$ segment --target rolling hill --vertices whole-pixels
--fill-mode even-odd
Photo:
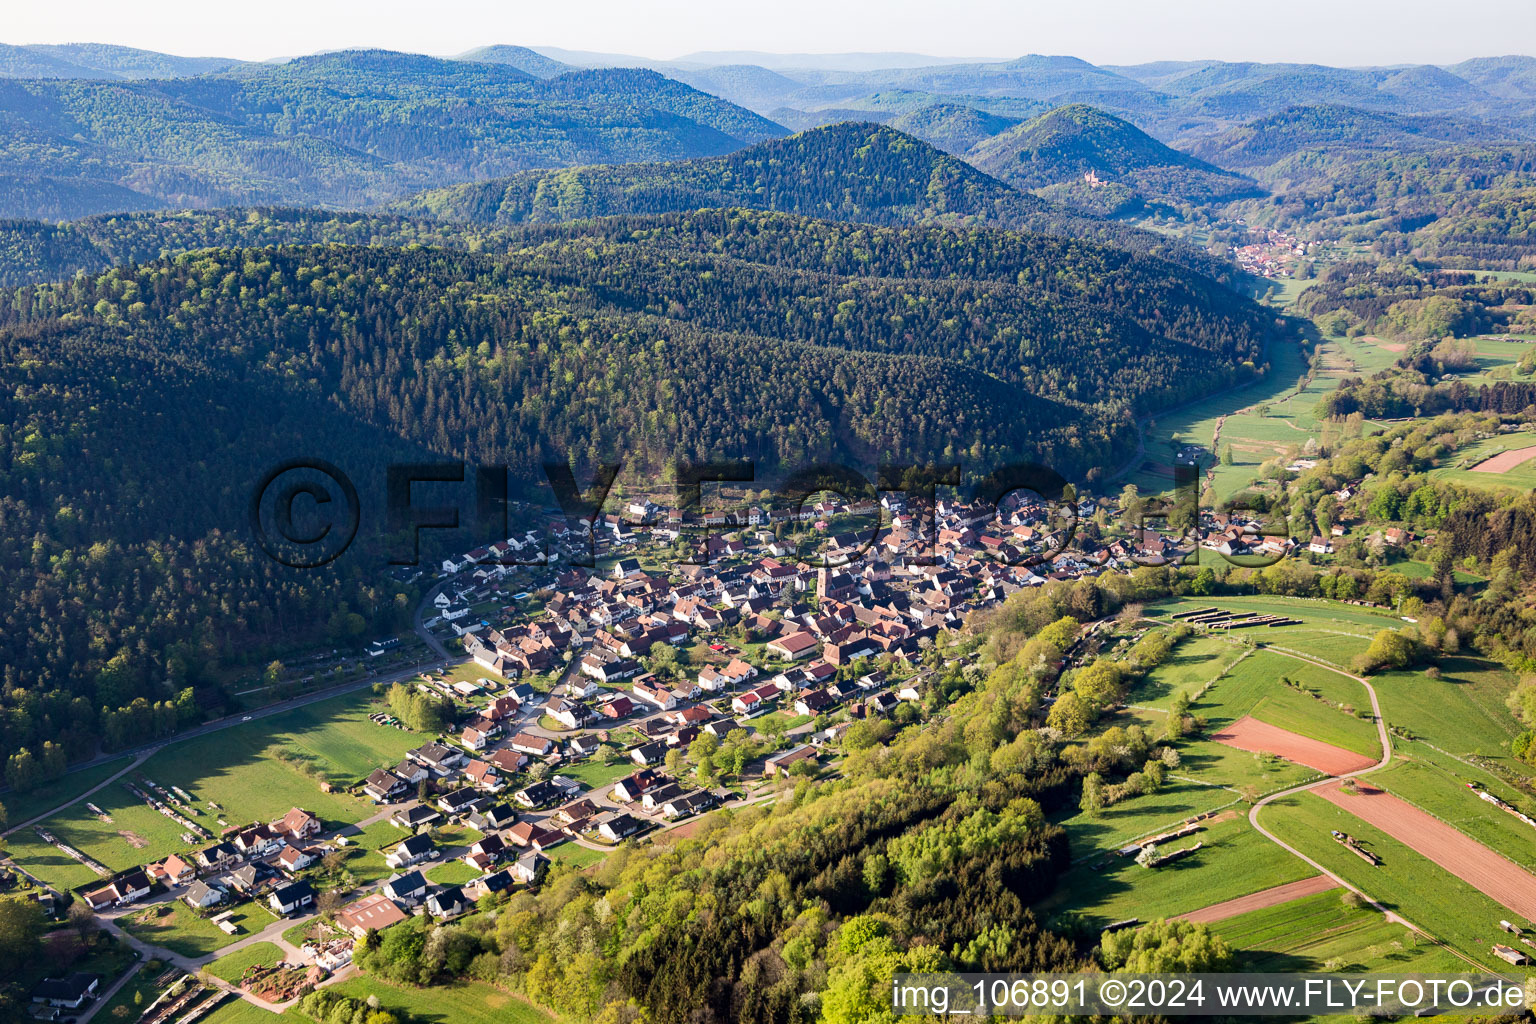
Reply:
[[[0,738],[14,747],[50,738],[84,754],[108,718],[130,739],[152,739],[153,725],[130,707],[190,694],[193,705],[219,707],[228,683],[260,669],[273,645],[320,638],[331,628],[397,632],[406,603],[379,589],[380,516],[366,521],[358,557],[312,573],[285,570],[255,552],[246,531],[249,489],[275,461],[306,453],[345,467],[372,494],[384,461],[446,456],[507,465],[520,488],[537,479],[542,458],[588,464],[617,456],[640,472],[679,458],[755,458],[762,480],[821,460],[962,459],[973,475],[1018,458],[1046,462],[1074,479],[1120,462],[1134,446],[1134,416],[1249,377],[1271,316],[1218,284],[1161,260],[1081,241],[1020,234],[842,224],[774,213],[724,210],[508,229],[479,252],[424,244],[399,220],[319,222],[320,214],[274,216],[255,211],[102,219],[91,236],[55,228],[36,237],[55,257],[95,250],[128,258],[114,268],[0,294],[0,495],[11,539],[0,545],[0,601],[6,662],[50,714],[2,716]],[[167,255],[132,263],[158,245]]]
[[[1190,151],[1197,157],[1224,167],[1240,168],[1255,174],[1269,172],[1289,159],[1310,152],[1332,157],[1387,153],[1413,153],[1458,146],[1519,142],[1509,129],[1442,115],[1403,115],[1342,106],[1306,105],[1287,109],[1190,144]]]
[[[21,78],[108,79],[124,80],[174,78],[223,71],[242,62],[231,59],[212,57],[183,57],[117,45],[89,43],[39,44],[23,46],[0,44],[0,77]]]
[[[502,44],[476,48],[458,55],[455,59],[472,62],[507,65],[538,78],[552,78],[578,69],[577,67],[554,59],[526,47]]]
[[[986,140],[1010,129],[1020,123],[1019,119],[991,113],[971,107],[954,104],[933,104],[901,114],[890,122],[893,128],[921,139],[953,155],[960,156]]]
[[[1259,194],[1254,181],[1165,146],[1128,122],[1085,104],[1054,109],[977,145],[967,156],[977,167],[1018,188],[1037,190],[1048,197],[1103,213],[1122,213],[1148,203],[1168,204],[1216,202]],[[1097,181],[1084,180],[1091,173]]]
[[[244,65],[216,74],[156,81],[0,80],[0,216],[70,218],[106,211],[260,203],[366,206],[437,184],[492,177],[528,168],[715,155],[784,133],[774,122],[651,71],[636,69],[585,70],[542,80],[508,65],[446,60],[381,51],[351,51],[298,59],[281,65]]]
[[[664,163],[588,167],[549,172],[530,172],[503,179],[431,190],[395,204],[393,211],[409,216],[488,225],[559,222],[625,214],[645,214],[733,206],[876,224],[928,223],[1026,230],[1090,239],[1168,258],[1218,279],[1232,280],[1232,268],[1199,251],[1161,236],[1078,214],[1010,187],[929,144],[883,125],[844,122],[756,145],[719,158]]]

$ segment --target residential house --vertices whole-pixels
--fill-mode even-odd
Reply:
[[[541,808],[564,798],[564,792],[548,780],[534,783],[515,794],[515,799],[522,806],[529,809]]]
[[[291,876],[296,874],[313,864],[317,857],[307,849],[294,846],[286,846],[279,855],[277,861],[278,867]]]
[[[546,755],[554,748],[554,742],[549,738],[525,731],[521,731],[511,739],[510,745],[515,751],[533,756],[541,757]]]
[[[268,901],[273,910],[281,916],[286,916],[313,905],[317,894],[312,885],[306,881],[296,881],[273,890]]]
[[[770,757],[764,762],[764,774],[771,776],[776,774],[788,776],[792,767],[796,764],[805,761],[815,764],[816,752],[815,748],[809,745],[802,745]]]
[[[407,919],[407,915],[384,893],[374,893],[343,908],[335,914],[336,924],[359,940],[364,938],[369,930],[380,931]]]
[[[550,862],[548,858],[535,851],[529,851],[518,858],[513,865],[511,871],[516,878],[528,885],[537,885],[541,880]]]
[[[719,804],[719,799],[715,794],[700,790],[670,799],[662,805],[662,813],[668,820],[675,820],[711,809]]]
[[[472,827],[483,833],[495,832],[511,826],[517,819],[516,812],[504,804],[499,804],[471,814],[466,818],[467,823]]]
[[[391,900],[411,906],[417,903],[425,896],[428,884],[420,871],[412,871],[405,874],[391,877],[381,887],[381,893]]]
[[[628,813],[617,813],[601,823],[598,827],[599,834],[611,842],[617,842],[636,834],[644,829],[644,823]]]
[[[48,978],[34,986],[30,997],[32,1002],[65,1009],[78,1009],[98,994],[99,976],[85,973],[75,973],[65,978]]]
[[[406,829],[413,830],[429,824],[442,818],[442,814],[437,810],[425,804],[418,803],[398,810],[390,818],[391,823]]]
[[[385,857],[386,863],[392,868],[398,870],[426,861],[435,859],[438,853],[436,846],[430,837],[425,835],[414,835],[404,840],[394,848],[392,852]]]
[[[431,916],[444,919],[454,917],[466,911],[471,906],[459,885],[449,885],[429,895],[426,902],[426,909]]]
[[[816,651],[818,644],[817,636],[803,630],[777,638],[765,645],[765,651],[783,660],[794,661],[812,656]]]
[[[194,867],[178,856],[172,854],[164,861],[156,865],[151,866],[150,871],[151,876],[169,886],[179,886],[188,884],[196,879],[196,871]]]
[[[289,841],[301,844],[305,841],[319,834],[323,827],[319,818],[307,811],[300,808],[293,808],[280,820],[272,823],[272,828]]]
[[[375,803],[387,803],[397,800],[409,791],[409,787],[405,781],[386,769],[377,769],[368,776],[363,787],[364,794]]]
[[[224,890],[210,885],[200,880],[196,880],[189,884],[181,898],[190,906],[197,908],[206,908],[217,904],[223,901],[226,895]]]

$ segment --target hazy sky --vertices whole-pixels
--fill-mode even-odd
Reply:
[[[1302,61],[1336,64],[1447,63],[1478,55],[1536,54],[1536,5],[1529,0],[1487,0],[1462,8],[1435,0],[1166,0],[774,0],[749,4],[723,0],[510,0],[263,0],[253,3],[194,0],[73,0],[11,3],[0,34],[9,43],[92,41],[123,44],[181,54],[257,59],[337,48],[371,46],[445,55],[492,43],[557,46],[671,58],[696,50],[741,49],[806,52],[903,50],[948,56],[1009,57],[1029,53],[1073,54],[1101,64],[1196,58]]]

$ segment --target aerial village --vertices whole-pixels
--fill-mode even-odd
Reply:
[[[686,521],[679,511],[642,499],[588,523],[546,513],[544,550],[536,530],[444,559],[430,579],[420,627],[460,656],[414,680],[414,689],[446,711],[443,730],[396,763],[379,765],[351,789],[378,807],[365,822],[330,830],[307,809],[213,833],[194,822],[187,795],[139,775],[129,790],[182,827],[191,851],[120,873],[79,896],[107,918],[165,891],[234,937],[235,907],[257,900],[282,920],[317,920],[292,961],[249,981],[275,1002],[349,965],[355,943],[418,914],[448,921],[542,882],[554,851],[567,843],[597,852],[682,829],[706,811],[771,799],[780,786],[836,767],[842,736],[861,720],[914,720],[934,674],[947,665],[938,638],[1022,588],[1183,560],[1196,544],[1168,529],[1111,529],[1097,541],[1082,536],[1069,512],[1019,492],[1001,507],[940,500],[924,510],[895,493],[857,504],[831,497],[793,511],[747,508]],[[1209,511],[1199,516],[1198,546],[1232,557],[1331,553],[1333,538],[1267,537],[1256,519]],[[324,893],[315,875],[372,823],[388,821],[405,838],[380,852],[390,872],[369,886]],[[1122,514],[1108,499],[1077,498],[1075,522],[1112,523]],[[467,881],[432,882],[429,871],[460,863]],[[729,767],[730,783],[698,767],[701,759]],[[43,836],[76,861],[91,859],[50,836]],[[405,727],[392,714],[371,716],[380,727]],[[378,656],[398,641],[390,638],[369,647]],[[593,555],[591,568],[575,567],[585,548]]]

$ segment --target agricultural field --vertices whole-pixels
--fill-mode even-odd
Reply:
[[[1209,905],[1310,876],[1316,871],[1254,831],[1246,820],[1247,804],[1241,803],[1201,833],[1169,843],[1170,848],[1181,848],[1199,841],[1206,845],[1193,855],[1159,868],[1142,868],[1133,857],[1118,857],[1103,843],[1085,857],[1077,840],[1084,830],[1074,832],[1073,850],[1079,857],[1042,909],[1048,914],[1068,912],[1087,919],[1096,927],[1135,917],[1144,921],[1188,913]]]
[[[1378,972],[1439,974],[1464,972],[1469,966],[1450,952],[1401,925],[1390,922],[1374,910],[1345,900],[1345,890],[1335,889],[1230,918],[1213,926],[1217,933],[1240,953],[1245,969],[1261,972],[1323,971],[1346,973]]]
[[[1312,439],[1321,441],[1322,424],[1314,413],[1319,400],[1334,389],[1343,377],[1372,373],[1389,365],[1398,355],[1361,339],[1329,338],[1321,345],[1322,366],[1298,392],[1298,383],[1308,372],[1307,360],[1299,346],[1287,341],[1274,343],[1269,354],[1271,369],[1267,377],[1236,392],[1211,397],[1159,418],[1146,430],[1145,445],[1149,459],[1128,479],[1145,493],[1160,493],[1172,486],[1171,470],[1151,470],[1154,463],[1172,467],[1170,454],[1178,444],[1193,443],[1204,446],[1215,461],[1229,442],[1234,460],[1231,465],[1212,464],[1215,492],[1224,499],[1243,490],[1259,477],[1260,464]],[[1220,441],[1211,449],[1220,422]]]
[[[199,814],[191,819],[212,834],[220,833],[219,815],[231,825],[275,818],[298,805],[320,816],[329,828],[364,819],[376,810],[368,802],[341,792],[323,793],[319,785],[326,779],[350,783],[379,765],[393,763],[422,741],[416,734],[379,726],[366,717],[381,704],[365,692],[339,697],[166,747],[121,781],[132,781],[140,774],[163,786],[178,786],[189,793]],[[183,827],[140,801],[118,781],[45,821],[44,827],[115,872],[197,847],[182,840]],[[41,878],[65,889],[95,882],[96,874],[53,848],[28,829],[11,835],[6,843],[16,862]],[[108,821],[87,809],[87,801],[101,808]],[[222,809],[216,812],[209,808],[210,800]]]
[[[1536,800],[1507,786],[1489,772],[1437,752],[1422,744],[1412,744],[1407,752],[1400,752],[1390,768],[1369,775],[1369,782],[1409,802],[1529,870],[1536,871],[1536,829],[1482,799],[1466,783],[1474,782],[1507,802],[1529,812],[1536,811]]]
[[[1422,671],[1393,671],[1371,677],[1386,720],[1391,726],[1405,728],[1415,736],[1456,755],[1476,754],[1507,758],[1509,744],[1520,728],[1503,702],[1518,680],[1496,663],[1469,656],[1443,657],[1439,665],[1440,679],[1432,679]]]
[[[1245,716],[1373,759],[1381,756],[1380,742],[1374,721],[1347,713],[1334,704],[1345,704],[1369,710],[1367,696],[1362,688],[1339,675],[1322,686],[1322,678],[1333,674],[1301,661],[1261,650],[1238,663],[1190,707],[1193,713],[1206,719],[1213,728],[1224,726]],[[1314,695],[1309,695],[1280,681],[1285,677],[1296,679],[1302,676]]]
[[[1451,944],[1483,965],[1508,967],[1489,953],[1491,944],[1502,940],[1498,922],[1504,918],[1528,928],[1530,924],[1445,870],[1346,811],[1314,795],[1305,792],[1278,800],[1260,811],[1260,822],[1310,857],[1351,882],[1373,898],[1436,937]],[[1381,858],[1380,866],[1372,867],[1332,839],[1331,830],[1339,830],[1357,838],[1366,848]]]
[[[1536,486],[1536,433],[1520,432],[1485,439],[1459,449],[1446,463],[1430,472],[1432,477],[1472,487],[1485,488],[1508,488],[1526,492]]]

